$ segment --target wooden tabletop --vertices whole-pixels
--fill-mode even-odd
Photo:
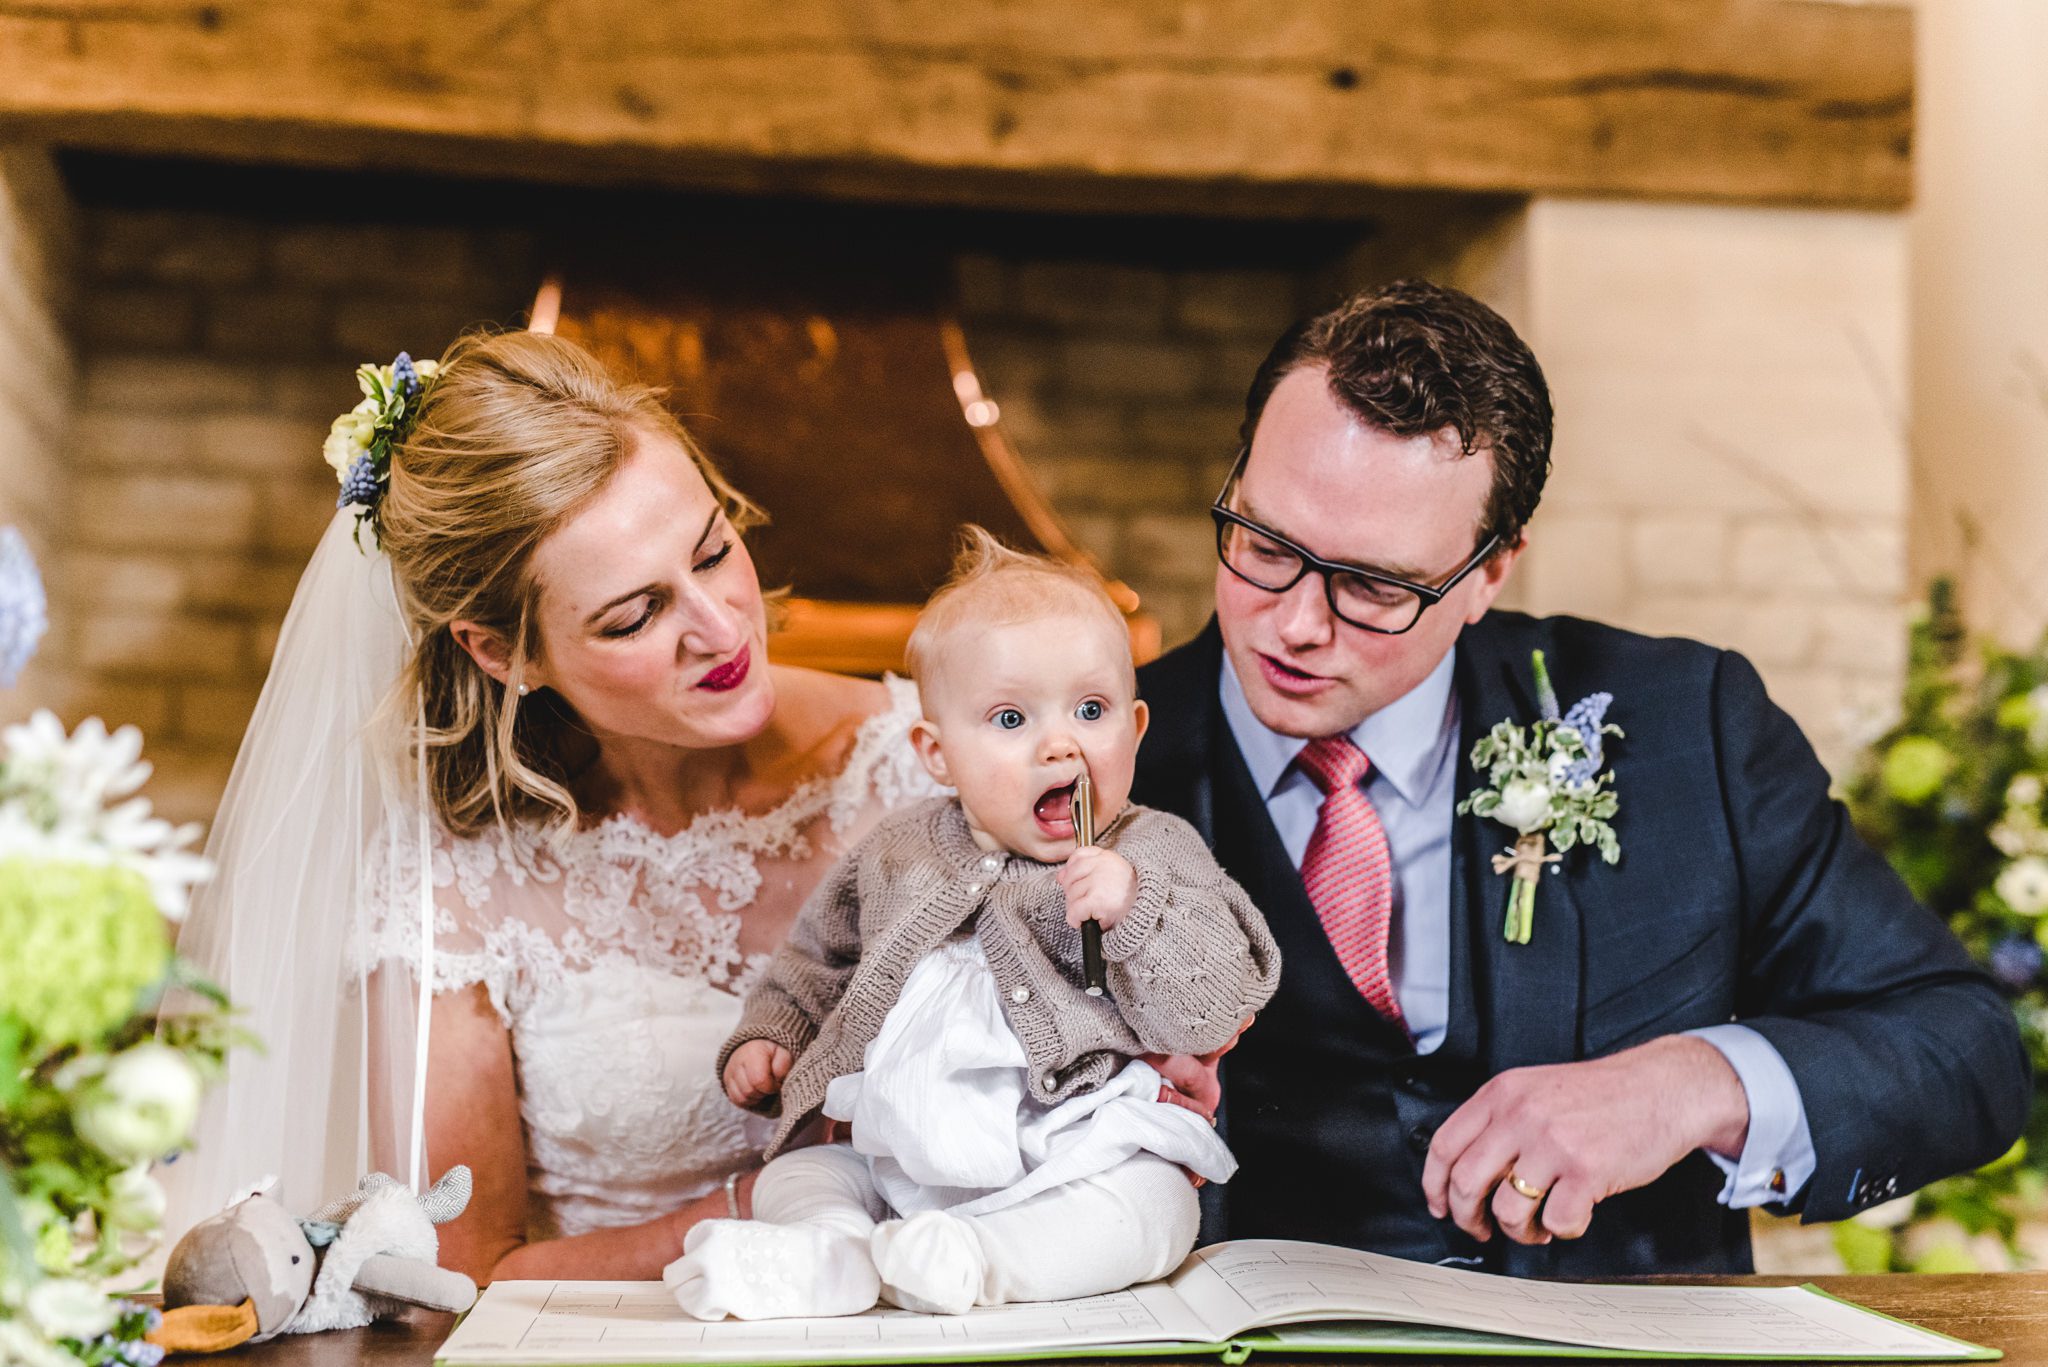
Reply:
[[[1795,1285],[1807,1280],[1845,1299],[1954,1337],[2002,1350],[2010,1367],[2048,1367],[2048,1271],[2003,1274],[1782,1277],[1676,1278],[1696,1284],[1766,1286]],[[381,1323],[365,1329],[282,1337],[210,1359],[233,1367],[426,1367],[454,1324],[454,1316],[421,1312],[406,1321]],[[1488,1363],[1526,1363],[1528,1359],[1402,1357],[1396,1360],[1410,1367],[1468,1367]],[[209,1359],[175,1354],[166,1367],[198,1367]],[[1277,1364],[1285,1359],[1261,1357],[1254,1362]],[[1331,1358],[1305,1360],[1326,1367]],[[1146,1359],[1163,1367],[1172,1359]]]

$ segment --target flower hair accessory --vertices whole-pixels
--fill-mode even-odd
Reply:
[[[341,484],[336,509],[354,507],[357,511],[358,537],[364,524],[374,527],[377,509],[389,484],[391,447],[402,439],[417,416],[419,403],[438,371],[436,361],[415,361],[402,351],[389,366],[362,365],[355,372],[363,398],[354,408],[334,420],[322,451]]]
[[[1503,933],[1508,942],[1526,944],[1532,935],[1535,890],[1542,871],[1580,844],[1594,846],[1605,863],[1613,866],[1620,857],[1620,844],[1609,822],[1619,812],[1613,773],[1604,771],[1604,737],[1622,737],[1621,728],[1603,722],[1613,696],[1602,691],[1582,699],[1561,715],[1542,651],[1534,651],[1531,658],[1541,717],[1526,728],[1511,721],[1501,721],[1474,745],[1470,764],[1488,783],[1459,802],[1457,813],[1490,817],[1517,830],[1518,840],[1493,859],[1495,873],[1514,872]]]

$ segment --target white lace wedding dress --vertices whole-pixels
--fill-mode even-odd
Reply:
[[[738,1021],[741,999],[769,956],[740,950],[741,920],[752,912],[784,925],[826,867],[890,809],[940,791],[917,763],[906,734],[918,714],[914,685],[891,677],[888,706],[865,721],[840,774],[805,785],[768,813],[708,813],[671,837],[617,816],[550,848],[532,830],[436,842],[433,867],[437,914],[434,978],[437,992],[482,984],[511,1034],[529,1162],[529,1234],[535,1239],[640,1223],[716,1189],[728,1173],[755,1161],[774,1123],[731,1106],[714,1074],[715,1055]],[[419,923],[407,906],[379,906],[372,924],[375,957],[413,960]]]

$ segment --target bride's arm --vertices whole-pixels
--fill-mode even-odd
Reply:
[[[440,1265],[464,1272],[481,1284],[504,1279],[658,1280],[664,1267],[682,1254],[683,1234],[700,1219],[728,1216],[723,1188],[661,1217],[632,1226],[534,1242],[527,1241],[527,1160],[510,1036],[481,984],[436,996],[429,1049],[426,1130],[430,1166],[436,1175],[461,1162],[470,1166],[474,1195],[463,1215],[439,1228]],[[753,1172],[738,1184],[742,1213],[748,1213]]]

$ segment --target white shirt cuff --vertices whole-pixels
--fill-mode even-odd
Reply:
[[[1707,1156],[1723,1171],[1726,1180],[1718,1198],[1721,1203],[1736,1209],[1786,1201],[1801,1191],[1813,1174],[1816,1163],[1808,1122],[1796,1081],[1780,1054],[1761,1034],[1746,1026],[1730,1023],[1685,1032],[1714,1046],[1732,1067],[1746,1094],[1750,1114],[1746,1141],[1738,1161],[1707,1150]]]

